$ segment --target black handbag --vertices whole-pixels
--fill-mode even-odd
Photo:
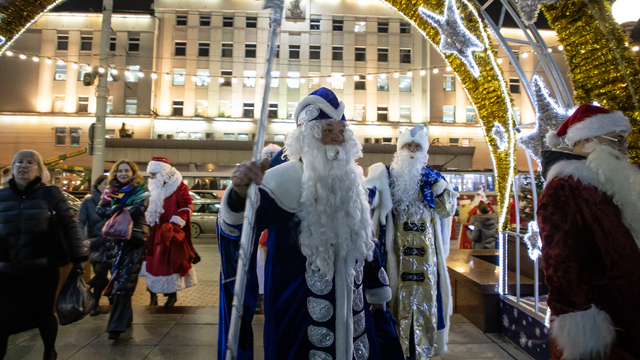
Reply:
[[[51,195],[49,187],[47,187],[47,201],[49,208],[49,219],[47,229],[47,239],[46,239],[48,246],[47,257],[49,264],[59,267],[63,267],[70,263],[71,261],[64,238],[64,236],[56,220],[56,212],[53,208],[53,205],[51,199]]]

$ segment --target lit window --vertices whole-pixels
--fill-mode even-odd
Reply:
[[[137,114],[137,99],[129,98],[128,97],[125,101],[125,113],[128,114]]]
[[[354,30],[354,32],[359,33],[367,32],[366,31],[366,21],[362,21],[356,20]]]
[[[331,76],[331,89],[336,90],[343,90],[344,86],[344,80],[345,80],[342,73],[332,73]]]
[[[300,58],[300,45],[291,45],[290,43],[289,48],[289,59],[299,60]]]
[[[209,57],[210,49],[210,45],[211,44],[202,42],[198,44],[198,56],[201,57]]]
[[[444,78],[444,90],[448,92],[454,92],[455,90],[455,83],[454,76],[452,75],[445,75]]]
[[[356,47],[355,50],[355,61],[360,62],[365,62],[366,60],[366,48],[364,47]]]
[[[378,48],[378,62],[388,62],[389,57],[389,49],[387,48]]]
[[[208,101],[206,100],[196,100],[195,109],[195,116],[200,117],[204,117],[208,116]]]
[[[230,117],[231,115],[231,102],[227,100],[220,100],[219,103],[219,116],[222,117]]]
[[[251,70],[244,70],[243,73],[244,80],[243,81],[243,87],[250,88],[255,88],[256,84],[256,81],[257,71]]]
[[[224,16],[223,19],[223,27],[233,27],[234,20],[233,16]]]
[[[318,31],[321,30],[321,20],[319,19],[311,19],[310,22],[310,30],[314,30]]]
[[[57,81],[65,81],[67,76],[67,65],[66,63],[64,64],[56,64],[55,67],[55,71],[54,80]]]
[[[273,88],[278,88],[279,86],[280,81],[279,80],[280,72],[278,71],[272,71],[271,74],[271,82],[270,87]]]
[[[389,27],[389,22],[378,22],[378,29],[377,27],[378,33],[388,33]]]
[[[175,51],[174,55],[177,56],[186,56],[186,49],[187,43],[185,42],[175,42]]]
[[[59,146],[62,145],[66,145],[67,129],[66,127],[56,127],[55,130],[55,145]]]
[[[113,98],[111,95],[107,100],[107,111],[106,109],[107,114],[112,114],[113,112]]]
[[[469,147],[471,143],[471,139],[469,138],[462,138],[461,141],[461,146],[465,147]]]
[[[411,62],[411,49],[400,49],[400,63],[406,64],[410,64]]]
[[[400,25],[400,33],[403,34],[409,34],[411,29],[411,25],[409,23],[405,22],[401,22]]]
[[[54,95],[53,108],[53,112],[57,113],[61,113],[64,112],[65,99],[65,95]]]
[[[308,83],[309,89],[319,89],[320,87],[320,73],[314,73],[310,72],[309,75]]]
[[[400,76],[399,79],[400,82],[399,87],[400,92],[411,92],[412,90],[412,84],[411,86],[412,77],[408,76]]]
[[[223,140],[235,140],[235,134],[233,133],[224,133],[223,136]]]
[[[354,120],[357,121],[364,121],[365,119],[365,105],[356,105],[355,107],[354,116]]]
[[[278,118],[278,103],[269,103],[268,114],[268,118],[273,119]]]
[[[476,113],[473,107],[469,106],[467,106],[466,109],[466,122],[469,123],[475,123],[476,121]]]
[[[199,20],[201,28],[202,27],[209,27],[211,24],[211,16],[207,15],[200,15]]]
[[[128,51],[131,52],[139,52],[140,48],[140,38],[138,37],[131,37],[129,38],[128,47]]]
[[[228,87],[232,86],[232,71],[230,70],[221,70],[221,77],[222,77],[224,81],[221,83],[220,84],[221,88],[223,86]]]
[[[246,28],[257,28],[257,17],[246,17]]]
[[[358,76],[358,80],[355,80],[354,83],[354,90],[366,90],[366,76],[362,74]]]
[[[68,49],[68,35],[58,35],[57,38],[57,51],[67,51]]]
[[[332,60],[335,61],[342,61],[343,59],[343,47],[341,46],[333,46],[332,49]]]
[[[140,66],[138,65],[129,65],[131,66],[127,66],[127,70],[125,73],[125,81],[128,82],[138,82],[139,72]]]
[[[388,83],[388,77],[386,76],[378,75],[377,78],[377,90],[380,91],[387,91],[389,90]]]
[[[411,106],[400,106],[400,122],[411,122]]]
[[[248,134],[240,133],[238,135],[238,140],[241,141],[248,141],[249,139],[249,138]]]
[[[73,146],[80,146],[81,130],[81,128],[80,128],[74,127],[76,128],[70,128],[70,145]]]
[[[80,50],[83,51],[91,51],[92,49],[92,36],[81,36],[81,45]]]
[[[459,138],[449,138],[449,145],[452,146],[458,146],[459,144]]]
[[[84,76],[85,74],[90,72],[89,67],[88,65],[79,65],[78,72],[78,81],[83,81]]]
[[[186,70],[182,69],[174,69],[173,74],[173,86],[184,86],[185,84]]]
[[[81,113],[86,113],[88,112],[88,108],[89,98],[88,96],[79,96],[78,99],[78,112]]]
[[[183,116],[183,112],[184,102],[183,100],[173,100],[172,107],[172,116]]]
[[[388,121],[388,106],[378,106],[377,109],[377,121]]]
[[[243,117],[246,118],[254,118],[254,103],[243,103]]]
[[[291,89],[299,89],[300,87],[300,73],[298,72],[287,72],[287,87]]]
[[[221,57],[226,58],[232,58],[233,56],[233,43],[222,43]]]
[[[455,121],[455,106],[443,106],[443,122],[452,123],[456,122]]]
[[[484,190],[485,178],[485,174],[464,174],[463,177],[464,181],[463,186],[464,184],[462,191],[472,191],[474,192],[480,190]]]
[[[288,102],[287,105],[287,118],[289,119],[293,119],[298,103],[294,102]]]
[[[177,15],[176,18],[176,26],[185,26],[187,25],[188,17],[187,15]]]
[[[256,44],[245,44],[245,58],[256,58]]]
[[[275,134],[274,137],[274,141],[279,142],[284,142],[286,138],[286,135],[282,134]]]
[[[319,45],[310,45],[310,50],[309,59],[312,60],[320,60],[321,58],[321,46]]]
[[[202,133],[200,132],[189,132],[189,138],[193,139],[194,140],[201,140],[202,138]]]
[[[210,75],[209,70],[197,70],[196,73],[197,77],[196,84],[197,87],[207,87],[209,84],[210,79]]]
[[[333,29],[331,30],[336,31],[343,31],[344,27],[344,20],[334,20],[336,19],[332,20]]]

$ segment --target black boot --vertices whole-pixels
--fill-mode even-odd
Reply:
[[[177,301],[177,293],[174,292],[167,295],[167,300],[164,305],[165,308],[168,308],[174,306]]]
[[[150,294],[150,301],[149,306],[156,306],[158,305],[157,294],[148,290]]]
[[[114,331],[110,331],[108,337],[109,340],[115,340],[115,341],[119,340],[120,334],[120,332]]]
[[[91,317],[100,315],[99,306],[97,300],[90,314]]]
[[[44,357],[43,355],[43,360],[57,360],[57,353],[54,348],[54,350],[50,352],[45,352]]]

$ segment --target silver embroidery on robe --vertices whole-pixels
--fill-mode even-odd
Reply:
[[[368,359],[369,355],[369,344],[368,339],[366,334],[354,341],[354,356],[356,360],[364,360]]]
[[[353,317],[353,329],[354,337],[360,336],[364,331],[365,329],[365,316],[364,312],[359,313]]]
[[[328,347],[333,343],[334,339],[334,335],[332,331],[327,328],[310,325],[307,330],[308,337],[310,341],[314,346],[319,347]]]
[[[328,279],[325,275],[321,275],[319,271],[308,271],[305,273],[305,277],[307,285],[315,294],[320,295],[324,295],[330,292],[332,288],[332,279]]]
[[[354,311],[360,311],[362,310],[364,306],[363,291],[363,286],[360,286],[358,289],[354,290],[353,299],[353,304],[352,306]]]
[[[310,314],[313,319],[318,322],[324,322],[330,319],[333,314],[334,310],[333,305],[329,301],[312,297],[307,298],[307,307]]]
[[[356,283],[356,284],[360,285],[362,283],[363,279],[363,266],[360,266],[356,265],[354,269],[355,271],[355,275],[354,279]]]
[[[385,285],[389,285],[389,280],[386,271],[383,269],[385,268],[380,268],[378,275],[380,282]]]
[[[316,350],[311,350],[309,354],[309,360],[333,360],[332,356],[329,354],[328,353]]]
[[[241,235],[239,230],[226,223],[222,218],[223,217],[218,217],[218,223],[224,233],[225,233],[229,236],[239,236]]]

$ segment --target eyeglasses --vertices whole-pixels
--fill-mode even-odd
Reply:
[[[22,166],[31,167],[36,166],[36,163],[30,162],[26,162],[22,160],[19,160],[14,163],[15,166]]]
[[[598,136],[609,140],[610,140],[614,142],[616,146],[621,147],[628,144],[628,143],[627,139],[622,139],[609,137],[609,136],[602,135]]]

